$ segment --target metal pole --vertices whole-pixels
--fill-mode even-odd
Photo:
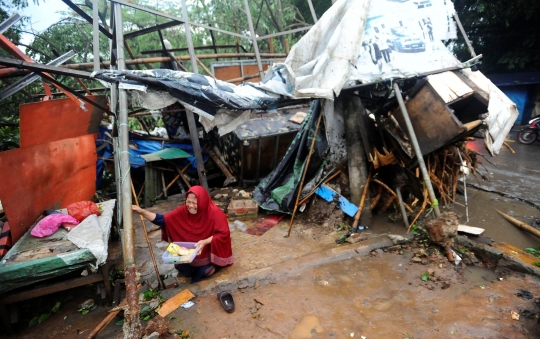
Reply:
[[[405,225],[405,227],[408,227],[409,225],[405,207],[404,204],[401,192],[401,187],[397,187],[396,189],[396,193],[398,198],[398,200],[400,207],[401,212]]]
[[[244,3],[248,20],[252,43],[254,48],[255,55],[257,62],[259,72],[261,79],[262,80],[264,76],[264,72],[263,69],[259,50],[256,36],[249,7],[248,0],[244,0]]]
[[[126,91],[122,89],[118,89],[119,108],[118,110],[120,151],[120,167],[121,179],[120,186],[122,198],[123,223],[124,229],[124,263],[126,266],[135,264],[134,241],[134,232],[131,208],[132,202],[131,196],[130,177],[129,144],[129,134],[127,110],[127,95]],[[115,22],[116,36],[117,64],[119,70],[125,70],[124,42],[123,39],[123,22],[120,4],[115,4]]]
[[[419,145],[416,136],[414,129],[411,122],[401,94],[399,86],[394,82],[394,92],[397,99],[404,119],[406,124],[407,129],[409,133],[410,140],[412,145],[420,167],[424,181],[430,197],[431,203],[434,209],[436,217],[440,217],[440,212],[438,204],[429,176]]]
[[[307,0],[309,7],[315,24],[316,23],[318,22],[317,17],[311,0]]]
[[[119,193],[122,197],[123,231],[123,252],[126,281],[126,298],[129,312],[125,313],[124,333],[130,333],[133,338],[138,338],[141,333],[141,326],[139,318],[139,309],[137,290],[137,276],[135,258],[135,235],[133,222],[131,188],[129,148],[129,134],[127,108],[127,92],[123,89],[118,89],[119,107],[118,113],[119,131],[120,157],[120,185],[121,189]],[[117,56],[117,64],[119,70],[125,70],[124,42],[123,31],[123,22],[121,5],[115,3],[115,32]]]
[[[194,153],[196,160],[198,174],[200,185],[204,187],[208,191],[209,191],[203,159],[195,120],[193,112],[186,108],[186,115]],[[198,74],[198,68],[189,23],[187,22],[188,18],[187,8],[185,0],[182,0],[182,8],[186,37],[188,44],[188,49],[193,70],[193,73]]]
[[[188,49],[190,57],[191,63],[193,69],[192,72],[198,74],[198,66],[196,60],[196,55],[194,49],[194,47],[191,35],[190,26],[188,22],[188,16],[186,2],[187,1],[183,0],[181,1],[182,9],[186,38],[188,45]]]
[[[98,0],[93,0],[93,41],[94,71],[96,71],[100,70],[99,46],[99,28],[98,5]]]
[[[476,57],[476,54],[469,39],[468,38],[459,18],[457,12],[454,13],[454,18],[462,35],[463,35],[464,39],[473,58]]]

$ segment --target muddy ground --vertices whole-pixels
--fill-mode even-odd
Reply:
[[[424,338],[540,338],[540,328],[537,322],[537,315],[540,311],[536,303],[540,300],[540,279],[516,273],[503,276],[480,266],[457,267],[447,261],[411,263],[415,248],[404,247],[401,251],[368,253],[333,263],[298,271],[262,284],[233,290],[236,307],[235,313],[228,314],[220,306],[215,293],[195,298],[195,306],[186,310],[180,309],[167,318],[170,329],[190,331],[192,338]],[[540,246],[540,240],[518,230],[495,213],[496,208],[530,224],[538,217],[537,192],[540,187],[540,180],[537,176],[539,144],[527,146],[511,142],[519,157],[504,149],[498,157],[488,159],[496,165],[484,161],[486,169],[480,169],[490,182],[471,180],[478,188],[468,187],[469,225],[486,228],[485,236],[522,248]],[[21,303],[16,333],[10,336],[0,331],[0,338],[85,338],[107,314],[111,306],[96,295],[96,285],[90,285]],[[310,221],[307,215],[299,215],[291,238],[309,237],[315,240],[338,237],[339,232],[319,222]],[[392,217],[393,211],[389,210],[388,214],[374,216],[365,232],[402,234],[405,230],[400,217]],[[89,298],[94,298],[99,306],[87,314],[78,313],[78,304]],[[451,208],[460,216],[460,223],[466,223],[464,199],[462,195]],[[122,328],[115,325],[117,317],[98,338],[113,338]],[[49,313],[49,317],[40,324],[27,328],[31,319]],[[274,233],[286,231],[289,220],[285,219],[275,227]],[[235,231],[232,236],[245,242],[248,237]],[[55,314],[50,311],[58,301],[62,305]],[[519,320],[512,319],[512,311],[519,315]],[[428,282],[421,279],[428,272]],[[219,279],[219,274],[210,279]]]

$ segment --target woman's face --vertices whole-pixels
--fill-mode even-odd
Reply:
[[[189,213],[193,214],[197,214],[197,197],[195,194],[191,193],[190,192],[187,196],[186,201],[186,205],[189,212]]]

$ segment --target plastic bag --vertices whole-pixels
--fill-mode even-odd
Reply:
[[[68,206],[67,207],[68,214],[76,219],[80,222],[84,220],[87,217],[92,214],[96,214],[97,216],[101,216],[101,211],[96,203],[89,201],[79,201],[81,202],[74,203]]]
[[[52,214],[47,216],[40,220],[32,230],[30,235],[41,238],[49,236],[55,233],[62,224],[66,224],[75,225],[79,224],[78,220],[71,216],[66,214]]]

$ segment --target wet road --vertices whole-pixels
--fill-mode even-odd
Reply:
[[[540,142],[536,142],[531,145],[523,145],[517,141],[517,132],[512,131],[507,138],[507,142],[516,153],[512,154],[507,148],[503,147],[497,156],[491,157],[483,145],[483,140],[479,139],[473,142],[468,142],[468,147],[485,156],[481,161],[485,167],[481,166],[478,168],[480,173],[484,174],[488,177],[490,181],[482,181],[479,183],[471,180],[470,183],[478,185],[481,189],[503,193],[508,197],[516,198],[534,204],[540,211]]]

